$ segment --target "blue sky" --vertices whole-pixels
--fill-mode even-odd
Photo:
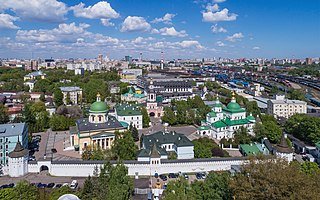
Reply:
[[[92,0],[88,1],[66,0],[0,0],[0,58],[31,58],[44,57],[65,58],[96,58],[99,52],[112,58],[123,58],[126,54],[137,58],[142,52],[144,58],[159,59],[162,51],[166,59],[181,58],[210,58],[217,57],[240,58],[295,58],[320,57],[320,0],[162,0],[112,0],[104,1]]]

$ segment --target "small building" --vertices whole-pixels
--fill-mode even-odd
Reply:
[[[24,85],[29,87],[29,92],[32,92],[33,88],[34,88],[35,84],[37,81],[38,80],[29,80],[25,82]]]
[[[259,148],[258,148],[256,144],[252,144],[253,143],[249,144],[240,144],[240,152],[241,152],[243,156],[257,155],[262,154],[262,153]]]
[[[26,149],[28,148],[28,127],[26,123],[15,123],[11,124],[0,124],[0,165],[7,165],[8,163],[8,159],[9,153],[13,151],[15,148],[18,142],[21,141],[23,147]]]
[[[130,92],[123,94],[121,94],[121,101],[127,102],[131,102],[144,103],[146,102],[147,98],[145,94],[141,93],[140,94],[132,91],[131,87],[129,91]]]
[[[155,154],[151,152],[157,152],[159,159],[168,159],[168,153],[174,153],[177,155],[177,159],[194,159],[194,146],[192,142],[184,135],[180,133],[172,132],[166,132],[160,131],[153,134],[144,136],[142,143],[142,148],[138,155],[138,161],[149,161]]]
[[[68,98],[73,105],[77,105],[81,103],[82,97],[82,89],[79,87],[74,86],[72,87],[60,87],[61,91],[63,94],[63,101],[65,105],[68,105],[69,102],[67,102]]]
[[[45,78],[46,74],[41,71],[35,71],[37,72],[32,72],[24,76],[24,81],[30,80],[34,80],[38,78],[43,79]]]
[[[131,124],[138,129],[142,129],[143,128],[142,113],[139,107],[134,104],[120,104],[115,107],[115,116],[117,119],[119,121],[124,124],[123,122],[125,122],[128,126]]]

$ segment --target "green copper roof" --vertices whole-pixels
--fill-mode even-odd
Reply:
[[[255,121],[256,120],[255,117],[254,117],[251,115],[250,114],[247,118],[247,120],[251,121]]]
[[[211,125],[215,127],[216,128],[220,128],[228,126],[227,125],[221,121],[218,121],[211,124]]]
[[[215,107],[221,107],[223,106],[219,103],[216,103],[212,106]]]
[[[92,105],[91,103],[90,110],[88,111],[93,112],[107,112],[108,110],[107,104],[105,102],[101,102],[102,101],[98,102],[94,102]]]
[[[223,122],[229,126],[242,125],[247,124],[250,122],[246,119],[232,120],[231,120],[228,118],[224,119],[226,120],[222,120]]]
[[[120,120],[120,124],[124,127],[127,128],[129,125],[127,122],[121,121]]]
[[[258,147],[254,144],[240,144],[240,150],[243,152],[244,156],[253,155],[259,155],[257,154],[261,153]]]
[[[197,129],[200,130],[210,130],[210,127],[206,126],[201,126]]]
[[[146,96],[143,94],[138,94],[132,91],[131,87],[129,91],[129,92],[122,95],[126,96],[130,95],[129,94],[134,96],[136,98],[143,98]]]
[[[319,149],[320,149],[320,141],[316,143],[315,146]]]
[[[131,116],[142,115],[141,111],[139,107],[133,104],[120,104],[118,105],[117,105],[115,109],[118,116]]]
[[[234,102],[230,102],[229,104],[228,102],[227,108],[231,110],[236,110],[241,109],[240,105],[238,103]]]
[[[245,112],[245,109],[241,108],[237,109],[229,109],[228,107],[224,107],[223,110],[224,111],[230,113],[238,113]]]
[[[210,112],[206,114],[209,115],[211,117],[216,117],[216,113],[214,112]]]

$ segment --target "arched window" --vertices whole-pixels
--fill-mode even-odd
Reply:
[[[95,118],[93,114],[92,116],[92,121],[94,121],[94,117]]]
[[[101,122],[102,118],[102,116],[100,114],[99,116],[98,119],[99,117],[99,122]]]

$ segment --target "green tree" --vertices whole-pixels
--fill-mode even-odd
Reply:
[[[1,189],[0,192],[0,199],[3,200],[11,200],[15,199],[14,190],[14,188],[8,188],[6,189]]]
[[[4,124],[9,122],[9,116],[7,110],[7,108],[2,104],[0,104],[0,124]]]
[[[306,101],[305,94],[299,90],[292,89],[290,90],[289,90],[288,94],[288,98],[293,100],[297,100]]]
[[[242,127],[241,128],[236,131],[235,130],[234,139],[234,143],[235,145],[244,144],[249,144],[253,141],[253,137],[250,135],[249,134],[246,128]]]
[[[41,92],[45,93],[48,92],[52,92],[53,88],[52,82],[47,79],[40,79],[42,80],[38,80],[35,84],[34,88],[33,89],[34,92]]]
[[[150,119],[149,115],[145,107],[141,107],[142,116],[143,118],[142,120],[143,124],[143,128],[145,128],[149,127]]]
[[[90,175],[89,174],[88,178],[85,179],[87,180],[85,180],[83,188],[81,192],[81,199],[86,200],[90,200],[94,199],[94,184]]]
[[[269,115],[261,115],[261,119],[262,123],[257,123],[254,128],[254,131],[257,138],[260,139],[266,137],[273,143],[277,143],[280,139],[282,135],[282,130],[280,126],[278,125],[276,120],[273,116]]]
[[[201,138],[197,139],[192,141],[192,142],[194,145],[194,157],[197,158],[211,158],[212,156],[219,156],[221,155],[218,151],[222,150],[220,151],[224,152],[222,154],[223,157],[226,157],[230,155],[225,151],[224,151],[212,140],[208,138]],[[219,149],[221,149],[220,150],[216,150]],[[214,152],[214,155],[213,154]]]
[[[273,199],[283,200],[292,199],[300,200],[309,199],[318,199],[320,191],[319,182],[320,177],[318,174],[314,176],[309,176],[300,170],[300,165],[294,162],[289,164],[287,161],[279,159],[277,160],[266,158],[264,159],[256,160],[252,160],[247,164],[242,166],[241,172],[236,174],[231,180],[230,187],[233,193],[234,199],[240,200]]]
[[[46,94],[42,93],[39,98],[40,101],[45,102],[46,101],[45,96],[45,95]]]
[[[124,132],[115,132],[116,136],[116,138],[113,144],[113,146],[111,150],[114,155],[115,155],[117,159],[126,160],[133,160],[136,158],[136,154],[138,149],[130,132],[131,131],[126,131]]]
[[[256,101],[248,101],[245,105],[247,113],[248,114],[246,115],[251,114],[255,117],[260,116],[261,112],[260,111],[260,107],[259,109],[258,105]]]
[[[304,141],[311,144],[314,144],[320,141],[320,118],[318,117],[309,116],[304,114],[295,114],[288,119],[285,124],[284,127],[287,132]]]
[[[177,122],[177,118],[175,114],[171,108],[169,107],[165,107],[164,110],[164,114],[162,118],[163,123],[164,122],[166,122],[170,125],[175,125]]]
[[[132,132],[132,136],[135,142],[139,141],[139,134],[138,129],[134,126],[132,129],[131,134]]]
[[[308,175],[312,176],[316,174],[319,174],[320,172],[320,170],[318,164],[314,162],[307,161],[302,164],[301,165],[301,171]]]
[[[180,179],[174,181],[170,181],[167,186],[166,193],[163,199],[166,200],[194,200],[196,199],[192,197],[192,190],[190,190],[190,188],[187,180],[186,180],[182,177],[178,178]]]
[[[38,199],[38,195],[37,190],[35,186],[31,186],[29,182],[25,180],[21,180],[23,181],[18,182],[16,186],[13,191],[14,197],[13,199],[21,199],[32,200],[36,200]]]
[[[63,105],[63,94],[60,89],[56,89],[54,92],[54,99],[53,99],[56,106],[58,107],[62,105]]]

